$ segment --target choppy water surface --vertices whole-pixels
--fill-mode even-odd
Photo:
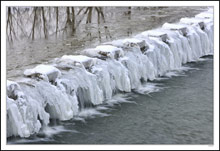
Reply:
[[[81,113],[81,118],[64,122],[53,122],[50,127],[43,129],[43,132],[26,139],[16,138],[8,138],[8,143],[43,144],[49,143],[56,144],[213,144],[213,56],[209,56],[201,59],[197,62],[186,64],[180,71],[170,72],[164,77],[144,85],[136,92],[125,94],[116,95],[114,100],[109,104],[100,106],[95,109],[90,109]]]
[[[171,23],[179,21],[180,18],[185,17],[192,17],[208,8],[206,7],[133,7],[130,9],[127,7],[104,7],[103,11],[105,19],[105,23],[97,24],[97,17],[94,12],[92,23],[87,24],[82,21],[74,36],[67,35],[63,35],[63,34],[56,38],[50,35],[48,41],[43,38],[34,40],[35,41],[28,40],[18,41],[13,44],[7,42],[7,48],[6,55],[7,60],[6,64],[7,74],[7,78],[12,80],[16,77],[23,74],[24,69],[31,68],[43,62],[47,62],[56,57],[60,57],[63,55],[74,54],[78,54],[82,50],[86,48],[90,48],[96,46],[101,43],[114,40],[125,37],[129,37],[141,32],[154,28],[161,27],[166,21]]]

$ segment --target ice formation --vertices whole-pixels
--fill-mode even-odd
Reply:
[[[120,92],[124,92],[139,91],[143,89],[142,82],[146,84],[159,76],[164,76],[167,72],[181,68],[182,64],[193,61],[197,61],[201,57],[205,55],[213,54],[213,33],[213,10],[209,9],[208,11],[200,13],[193,18],[182,18],[179,23],[174,24],[166,23],[160,28],[153,30],[143,32],[131,38],[117,40],[105,43],[95,48],[84,50],[81,55],[65,55],[55,60],[53,64],[45,65],[39,65],[32,69],[28,69],[24,71],[25,81],[7,81],[7,137],[13,136],[28,137],[34,133],[38,133],[41,128],[48,125],[49,119],[68,120],[72,118],[82,118],[84,112],[94,106],[105,103],[110,104],[114,100],[113,96]]]

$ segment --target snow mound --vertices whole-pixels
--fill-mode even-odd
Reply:
[[[69,66],[73,65],[75,66],[82,65],[86,68],[89,68],[96,64],[96,58],[93,58],[82,55],[65,55],[61,57],[58,61],[58,63],[59,63],[65,66],[66,65],[71,65]]]
[[[56,78],[58,78],[61,74],[60,70],[59,70],[56,68],[50,65],[45,65],[41,64],[43,65],[39,65],[32,69],[27,69],[24,71],[24,75],[28,77],[32,77],[32,78],[34,77],[42,79],[46,81],[53,82],[55,82]]]
[[[164,32],[163,32],[156,30],[152,30],[148,31],[141,34],[146,35],[150,37],[154,37],[159,38],[164,42],[166,42],[168,39],[167,34]]]
[[[83,51],[83,53],[91,57],[96,57],[104,60],[108,58],[114,59],[118,59],[120,57],[124,56],[123,50],[120,48],[110,45],[99,45],[101,46],[97,46],[96,48],[91,49],[87,49]]]
[[[124,50],[130,50],[128,49],[132,47],[136,47],[136,46],[140,48],[142,52],[143,51],[146,51],[149,47],[145,41],[145,40],[138,38],[129,38],[125,39],[115,40],[114,41],[107,43],[104,44],[109,44],[114,46],[122,48]]]
[[[174,24],[167,23],[163,24],[162,28],[165,29],[173,30],[177,30],[185,36],[187,35],[187,27],[183,25],[178,24]]]
[[[194,16],[197,18],[205,18],[212,19],[213,18],[213,14],[207,11],[208,12],[203,12],[197,15]]]

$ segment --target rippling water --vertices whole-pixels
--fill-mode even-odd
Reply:
[[[157,80],[143,85],[138,92],[117,95],[113,101],[109,104],[103,105],[96,108],[88,110],[80,114],[82,118],[80,118],[64,122],[53,121],[50,127],[45,128],[42,133],[30,137],[26,139],[16,138],[8,138],[8,143],[37,144],[45,144],[49,143],[56,144],[213,144],[213,56],[209,56],[200,59],[200,61],[192,63],[187,63],[181,70],[171,72]]]

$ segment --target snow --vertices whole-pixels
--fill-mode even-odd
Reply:
[[[85,62],[86,62],[92,59],[92,58],[86,56],[80,55],[74,55],[76,56],[72,55],[65,55],[63,56],[62,56],[60,60],[63,61],[69,60],[71,61],[82,62],[80,63]]]
[[[82,65],[86,68],[88,68],[94,65],[95,65],[96,61],[96,58],[92,58],[87,56],[81,55],[66,55],[62,56],[59,60],[58,58],[58,61],[56,62],[61,63],[64,65],[66,64],[67,65],[77,65],[77,63],[83,64]]]
[[[115,52],[119,50],[119,48],[109,45],[99,45],[101,46],[97,46],[96,49],[103,52],[107,52],[111,53]]]
[[[166,33],[155,30],[152,30],[148,31],[142,34],[146,34],[145,33],[150,36],[160,37],[164,35],[166,35]]]
[[[164,23],[166,24],[163,24],[162,28],[167,29],[178,30],[183,28],[187,28],[186,27],[182,25],[176,24]]]
[[[182,18],[181,17],[180,22],[183,23],[190,25],[202,23],[204,23],[202,19],[194,18]]]
[[[144,41],[136,38],[128,38],[130,39],[125,39],[124,38],[123,43],[128,43],[126,42],[131,43],[136,43],[137,44],[142,42]]]
[[[116,59],[119,57],[123,56],[124,54],[122,49],[111,45],[100,45],[93,49],[88,49],[84,50],[83,54],[84,52],[84,54],[89,56],[92,57],[97,57],[103,59],[107,58]]]
[[[24,75],[30,77],[28,76],[32,77],[37,76],[35,77],[42,78],[44,80],[48,81],[52,81],[54,82],[56,78],[58,78],[61,74],[61,72],[55,67],[54,66],[41,64],[42,65],[39,65],[32,69],[27,69],[24,71]]]
[[[212,19],[213,18],[213,14],[209,12],[203,12],[197,15],[194,16],[197,18],[211,18]]]
[[[141,33],[142,35],[151,37],[155,37],[159,38],[164,42],[168,41],[167,40],[167,34],[163,32],[156,29],[157,30],[152,30]]]
[[[199,25],[201,29],[207,28],[205,27],[208,26],[213,23],[213,20],[211,19],[204,18],[206,19],[202,18],[182,18],[180,21],[180,23],[191,25]]]
[[[122,48],[125,52],[125,50],[130,50],[131,47],[139,47],[142,51],[146,51],[148,49],[148,45],[146,44],[145,40],[138,38],[137,38],[133,37],[135,38],[130,38],[115,40],[111,42],[106,43],[104,44],[112,45],[116,47]]]
[[[188,31],[187,30],[186,26],[181,24],[174,24],[166,23],[161,27],[164,29],[177,30],[183,34],[185,36],[186,36]]]

